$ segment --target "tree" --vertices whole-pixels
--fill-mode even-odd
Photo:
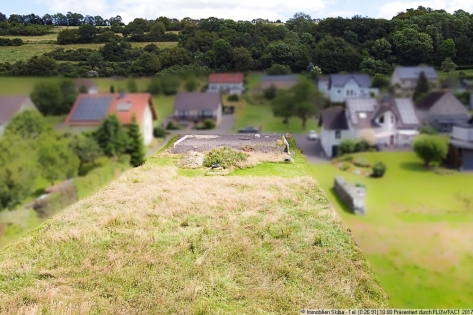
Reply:
[[[271,103],[272,109],[274,116],[283,118],[287,129],[289,128],[289,119],[294,113],[292,100],[293,102],[293,97],[289,92],[285,91],[280,91]]]
[[[409,65],[416,65],[428,61],[429,57],[433,50],[433,42],[431,36],[425,33],[417,31],[414,27],[408,27],[400,31],[395,32],[393,36],[393,41],[395,45],[396,50],[396,54],[402,64]]]
[[[124,153],[126,149],[128,141],[127,134],[116,115],[109,115],[101,124],[94,134],[94,137],[96,141],[105,154],[110,157],[116,157]]]
[[[93,41],[97,33],[97,28],[93,25],[89,24],[85,24],[81,26],[80,26],[78,30],[79,36],[78,41],[84,43],[89,43]]]
[[[413,148],[418,157],[422,159],[424,163],[424,166],[428,167],[432,162],[441,162],[446,156],[448,152],[448,138],[443,136],[431,135],[422,134],[416,137],[413,142]]]
[[[32,151],[28,141],[26,141],[18,135],[4,135],[0,140],[0,211],[4,209],[11,209],[22,202],[28,195],[34,191],[34,185],[32,185],[38,176],[38,167],[36,160],[35,152]]]
[[[390,73],[391,69],[391,67],[386,61],[382,60],[375,60],[372,58],[366,58],[361,62],[360,66],[360,70],[368,74],[373,75],[378,73],[379,74],[386,74]]]
[[[422,99],[428,93],[430,88],[428,80],[424,72],[422,71],[419,75],[419,76],[413,95],[414,102],[416,103]]]
[[[103,63],[104,59],[100,53],[94,52],[89,55],[87,59],[88,64],[93,68],[96,67],[101,67]]]
[[[115,93],[115,89],[114,85],[111,85],[110,88],[110,90],[109,90],[111,94],[114,94]]]
[[[132,66],[132,71],[138,74],[147,75],[153,75],[157,73],[157,72],[161,70],[161,64],[159,59],[154,53],[144,52],[133,63]]]
[[[254,61],[250,51],[247,48],[243,47],[238,47],[233,49],[232,54],[232,60],[233,68],[240,71],[244,71],[252,69],[254,66]]]
[[[65,114],[69,113],[78,95],[78,92],[74,83],[72,80],[64,80],[59,83],[59,85],[62,95],[61,114]]]
[[[268,88],[263,91],[263,94],[266,99],[271,100],[275,98],[277,94],[277,89],[275,85],[273,84],[271,84]]]
[[[54,82],[42,82],[35,85],[31,94],[30,95],[31,99],[36,106],[39,111],[44,115],[60,115],[66,113],[62,108],[64,100],[61,90],[58,84]]]
[[[446,39],[448,40],[444,40],[440,45],[438,49],[438,51],[442,59],[451,58],[455,57],[456,53],[455,41],[454,43],[453,39]]]
[[[185,87],[186,91],[191,92],[195,91],[198,85],[198,83],[196,77],[192,75],[191,75],[189,76],[188,76],[185,82]]]
[[[77,134],[73,136],[69,144],[69,146],[77,157],[78,157],[80,162],[79,169],[80,170],[82,166],[86,163],[95,163],[96,159],[103,155],[103,151],[102,150],[94,139],[90,136],[86,136],[85,134],[81,133],[82,134]]]
[[[128,82],[127,83],[127,89],[129,93],[137,93],[138,91],[138,87],[136,82],[133,78],[129,78]]]
[[[79,30],[77,29],[63,29],[58,33],[57,38],[57,43],[60,45],[64,45],[77,43],[77,42],[79,38]]]
[[[15,135],[20,137],[23,139],[35,139],[43,134],[51,132],[54,129],[48,125],[44,118],[38,111],[34,110],[25,110],[13,116],[13,117],[9,123],[6,127],[4,132],[5,136],[10,136]]]
[[[56,180],[71,178],[77,175],[78,169],[80,163],[79,159],[69,147],[68,139],[65,138],[58,140],[54,137],[50,135],[44,135],[39,138],[38,161],[41,166],[41,175],[53,185]]]
[[[136,166],[140,165],[144,161],[145,157],[145,148],[143,143],[143,139],[140,130],[140,126],[137,124],[135,115],[132,118],[132,123],[128,126],[127,133],[129,141],[125,153],[130,155],[130,161],[131,165]]]
[[[448,74],[453,71],[457,68],[457,65],[450,59],[452,58],[447,57],[441,64],[441,69]]]
[[[307,119],[317,113],[317,108],[313,102],[313,98],[316,94],[314,82],[306,78],[302,78],[290,89],[293,96],[294,112],[302,121],[302,127],[305,131]]]
[[[56,60],[44,55],[40,56],[41,57],[35,56],[28,60],[23,70],[23,75],[40,76],[48,76],[57,75],[58,64],[57,64]]]
[[[272,64],[272,65],[268,70],[267,68],[267,73],[270,75],[291,74],[291,70],[289,66],[278,64]]]
[[[162,93],[162,87],[161,80],[159,77],[155,76],[151,78],[147,91],[152,94],[155,95]]]
[[[390,43],[384,38],[380,38],[375,41],[372,48],[372,54],[374,55],[375,59],[384,60],[388,58],[392,51],[392,48]]]

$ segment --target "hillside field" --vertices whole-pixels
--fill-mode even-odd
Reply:
[[[303,308],[385,308],[390,306],[383,291],[351,237],[349,231],[332,209],[324,193],[310,174],[310,170],[301,154],[297,154],[294,165],[281,162],[264,163],[228,176],[205,176],[203,169],[182,169],[176,165],[181,156],[162,152],[147,160],[145,164],[126,173],[118,180],[91,196],[82,200],[49,220],[25,237],[0,252],[0,312],[14,313],[149,314],[200,314],[298,314]]]

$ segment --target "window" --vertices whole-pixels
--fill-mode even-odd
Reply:
[[[336,130],[335,133],[335,139],[340,139],[341,137],[341,131],[340,130]]]
[[[380,116],[379,121],[380,123],[384,123],[384,115],[382,116]]]
[[[359,115],[360,118],[366,118],[367,116],[365,112],[360,112]]]
[[[338,90],[339,95],[341,92],[341,90]]]
[[[205,118],[209,118],[213,117],[213,111],[211,110],[204,110],[200,112],[201,116],[201,117]]]
[[[179,115],[180,118],[187,118],[189,115],[189,111],[187,110],[180,110],[178,115]]]
[[[391,123],[394,123],[395,122],[395,118],[392,114],[391,116]]]

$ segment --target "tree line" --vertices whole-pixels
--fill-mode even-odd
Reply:
[[[361,71],[374,75],[389,74],[395,64],[410,65],[426,63],[438,66],[448,58],[461,67],[471,67],[473,63],[473,15],[460,9],[452,14],[443,11],[420,7],[399,14],[390,20],[354,16],[350,19],[340,18],[326,18],[315,24],[309,14],[297,13],[283,25],[237,21],[214,18],[202,19],[198,23],[190,19],[184,19],[179,22],[179,34],[169,34],[171,21],[163,16],[155,20],[136,19],[125,25],[114,24],[109,30],[101,30],[90,24],[84,24],[78,29],[61,31],[58,42],[69,43],[98,41],[107,43],[98,50],[63,51],[59,50],[46,54],[47,58],[0,65],[0,73],[18,75],[38,75],[30,65],[45,62],[43,75],[85,76],[92,67],[101,76],[124,75],[151,75],[174,66],[206,67],[213,70],[229,71],[265,70],[277,65],[287,67],[293,72],[302,72],[312,62],[325,73],[335,73],[343,71]],[[159,36],[173,36],[178,39],[177,46],[162,49],[153,44],[134,49],[128,41],[157,41],[165,38]],[[54,61],[73,61],[78,63],[54,63]]]

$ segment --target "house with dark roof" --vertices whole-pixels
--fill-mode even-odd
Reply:
[[[412,100],[407,98],[385,98],[380,100],[373,98],[351,98],[346,100],[344,108],[329,108],[324,110],[319,121],[319,125],[321,128],[321,143],[325,153],[329,157],[335,156],[340,142],[345,139],[350,139],[359,140],[364,139],[375,144],[386,146],[404,146],[409,145],[412,140],[418,133],[419,123],[419,119],[415,110]]]
[[[127,94],[122,93],[118,94],[79,94],[65,121],[65,125],[70,127],[75,132],[81,132],[96,129],[107,116],[111,114],[115,114],[121,123],[126,126],[132,123],[133,116],[135,116],[138,124],[140,125],[140,129],[143,139],[145,145],[149,145],[153,138],[153,124],[158,117],[152,101],[151,94],[147,93],[129,93]]]
[[[174,107],[174,119],[181,123],[186,123],[190,122],[197,123],[209,118],[213,119],[218,126],[222,118],[222,107],[221,94],[217,93],[179,92],[176,96]]]
[[[98,92],[98,88],[97,84],[93,81],[89,79],[76,79],[75,82],[76,90],[79,91],[85,88],[89,94],[97,94]]]
[[[451,166],[461,170],[468,171],[473,171],[473,116],[468,122],[455,124],[453,128],[450,140],[449,151],[447,157],[447,163]]]
[[[208,92],[227,92],[231,94],[241,95],[244,90],[244,77],[243,73],[214,73],[209,75],[208,82]]]
[[[278,89],[288,89],[295,85],[298,81],[298,77],[295,75],[264,75],[266,76],[262,76],[260,83],[260,88],[263,90],[267,89],[272,86],[276,87]]]
[[[423,66],[409,67],[403,66],[399,66],[395,68],[395,69],[391,77],[391,86],[399,86],[403,92],[413,92],[416,86],[421,72],[424,72],[429,82],[434,88],[438,83],[438,77],[436,72],[433,67]]]
[[[18,113],[25,110],[37,110],[34,104],[28,96],[0,96],[0,135],[2,135],[6,127],[10,121],[13,116]]]
[[[328,97],[329,97],[331,102],[338,103],[342,103],[349,98],[354,98],[375,96],[379,94],[379,88],[371,88],[371,80],[368,74],[330,74],[332,75],[319,77],[317,86],[319,90]]]
[[[463,104],[449,91],[434,91],[429,94],[415,106],[422,124],[429,125],[441,132],[450,133],[455,124],[465,124],[470,118],[470,117],[467,107]]]

